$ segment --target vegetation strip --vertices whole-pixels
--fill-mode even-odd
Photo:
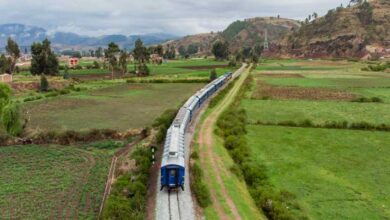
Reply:
[[[153,124],[154,131],[149,132],[152,134],[148,138],[150,142],[142,144],[142,146],[137,146],[131,154],[130,159],[134,161],[135,166],[132,170],[128,171],[123,174],[118,176],[111,189],[110,194],[104,206],[102,214],[102,219],[129,219],[140,220],[145,218],[146,211],[146,205],[149,186],[149,178],[151,173],[152,161],[152,147],[159,147],[163,143],[166,131],[172,122],[176,114],[177,110],[167,110],[158,118],[157,118]],[[126,154],[128,153],[124,152],[122,153]]]
[[[390,125],[386,124],[380,124],[378,125],[367,122],[356,122],[350,123],[346,121],[338,122],[340,121],[330,121],[326,122],[323,124],[316,124],[312,122],[313,121],[307,119],[299,122],[291,121],[272,122],[268,122],[258,121],[254,123],[248,123],[253,125],[274,126],[284,126],[293,127],[316,128],[339,129],[363,130],[378,131],[390,131]]]
[[[131,143],[129,144],[125,147],[117,151],[112,158],[106,183],[105,192],[104,190],[103,198],[101,202],[100,208],[99,210],[98,219],[100,219],[104,206],[105,202],[107,198],[110,193],[114,177],[115,173],[115,168],[117,163],[117,159],[120,157],[124,156],[127,154],[128,154],[132,147],[133,147],[143,140],[145,137],[143,136],[141,136],[139,137]]]

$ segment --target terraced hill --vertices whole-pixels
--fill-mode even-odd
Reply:
[[[285,52],[294,55],[308,57],[348,57],[383,56],[390,53],[389,49],[390,45],[390,1],[386,0],[373,0],[359,4],[344,8],[340,7],[331,10],[324,16],[304,23],[300,29],[296,31],[285,39]]]

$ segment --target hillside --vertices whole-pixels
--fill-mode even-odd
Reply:
[[[251,47],[257,44],[263,44],[265,36],[265,30],[267,29],[268,33],[268,37],[271,47],[277,47],[282,39],[293,29],[298,29],[300,26],[299,22],[289,19],[270,17],[260,17],[243,20],[244,21],[236,21],[229,25],[224,31],[216,33],[211,33],[192,35],[176,40],[168,42],[164,45],[168,44],[173,45],[177,48],[181,46],[187,47],[192,44],[198,45],[200,49],[199,54],[209,54],[211,51],[211,47],[214,42],[218,40],[225,40],[229,42],[231,52],[235,52],[242,49],[244,47]]]
[[[210,47],[211,49],[212,44],[218,39],[219,39],[219,33],[215,33],[211,32],[213,33],[205,33],[193,35],[186,36],[180,39],[176,40],[172,40],[167,42],[163,44],[165,47],[169,46],[173,46],[176,48],[182,47],[187,48],[191,45],[197,45],[199,50],[198,54],[210,54],[211,52]]]
[[[381,56],[389,52],[388,49],[390,45],[390,1],[386,0],[372,0],[368,3],[361,6],[357,5],[345,8],[340,7],[330,11],[323,17],[318,18],[305,24],[298,30],[286,38],[284,42],[286,48],[285,52],[296,56],[309,57],[365,57],[374,55]]]
[[[230,46],[230,50],[234,52],[241,49],[244,47],[251,47],[257,44],[263,44],[265,39],[265,32],[268,31],[268,39],[271,48],[277,48],[281,40],[290,32],[295,29],[299,29],[300,23],[294,20],[281,18],[271,17],[260,17],[256,18],[253,18],[242,21],[238,21],[234,22],[230,25],[221,33],[222,37],[228,41]]]
[[[5,24],[0,26],[0,50],[5,47],[8,37],[11,37],[17,41],[20,46],[29,48],[33,42],[41,41],[47,38],[52,42],[53,47],[57,50],[73,49],[80,50],[84,49],[95,48],[100,46],[104,47],[110,42],[114,42],[120,45],[121,47],[130,49],[133,48],[135,41],[140,37],[146,45],[158,44],[172,39],[176,39],[178,37],[173,35],[162,33],[139,35],[132,35],[128,36],[122,35],[107,35],[95,37],[85,36],[73,33],[63,32],[59,32],[51,33],[43,28],[19,24]]]

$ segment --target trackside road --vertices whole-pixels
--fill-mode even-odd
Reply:
[[[195,210],[190,187],[190,176],[188,166],[189,168],[190,149],[191,143],[193,139],[195,128],[198,122],[204,108],[208,108],[206,103],[199,112],[189,126],[186,132],[185,139],[185,148],[186,146],[185,155],[186,165],[185,186],[185,192],[180,189],[176,191],[171,191],[169,194],[167,190],[159,191],[157,192],[156,199],[155,220],[192,220],[196,219]],[[157,189],[159,190],[161,188],[160,177],[161,179],[160,173],[157,182]],[[245,68],[246,64],[238,70],[235,74],[236,75],[238,71],[242,72]]]
[[[229,184],[232,185],[231,179],[236,177],[230,173],[231,163],[226,163],[226,156],[231,161],[230,157],[227,153],[222,144],[217,142],[217,137],[214,133],[217,120],[222,113],[233,103],[234,99],[238,93],[249,73],[250,65],[249,68],[243,71],[233,87],[226,96],[209,114],[204,120],[200,126],[199,133],[197,137],[199,148],[199,153],[201,166],[204,172],[205,179],[204,179],[210,191],[212,203],[212,209],[219,219],[233,219],[237,220],[244,219],[262,219],[263,217],[258,211],[246,188],[245,184],[239,183],[235,184],[235,188],[229,190]],[[235,77],[239,75],[235,73]],[[221,153],[223,150],[225,154]],[[233,197],[234,194],[236,198]]]

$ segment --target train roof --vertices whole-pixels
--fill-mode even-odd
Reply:
[[[164,146],[164,150],[163,155],[162,162],[161,166],[163,167],[169,165],[174,165],[183,166],[184,168],[185,158],[184,160],[185,155],[184,142],[184,134],[185,133],[181,132],[180,127],[171,126],[168,130],[166,140]]]

